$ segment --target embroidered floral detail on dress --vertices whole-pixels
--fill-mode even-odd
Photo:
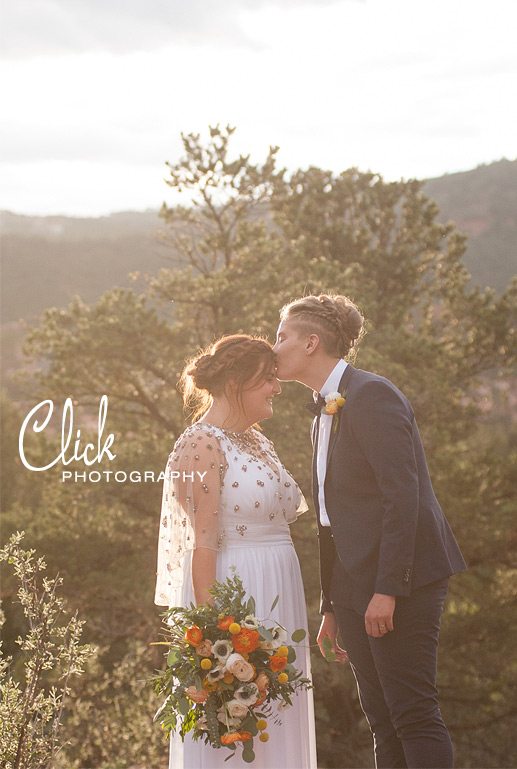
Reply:
[[[247,526],[243,525],[239,525],[235,527],[241,536],[244,536],[244,532],[247,530]]]

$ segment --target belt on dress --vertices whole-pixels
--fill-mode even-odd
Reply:
[[[266,524],[252,523],[240,524],[236,523],[234,527],[226,525],[222,534],[222,547],[229,546],[234,547],[238,546],[245,547],[286,545],[292,545],[292,541],[290,533],[289,524]]]

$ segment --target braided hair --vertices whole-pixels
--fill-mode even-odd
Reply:
[[[306,296],[295,300],[284,306],[280,313],[281,320],[294,320],[303,334],[317,333],[325,351],[329,355],[341,358],[352,358],[357,344],[364,333],[364,317],[355,304],[347,296],[322,294],[318,296]]]
[[[225,393],[228,380],[232,379],[235,384],[235,395],[237,402],[241,404],[242,394],[253,380],[263,372],[265,377],[276,366],[276,358],[271,345],[264,338],[241,334],[223,336],[187,363],[180,380],[179,387],[183,394],[183,401],[185,406],[194,410],[193,421],[198,420],[210,407],[213,396],[219,396]]]

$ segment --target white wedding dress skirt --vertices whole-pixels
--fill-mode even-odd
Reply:
[[[293,631],[302,628],[307,630],[306,604],[299,563],[290,535],[289,524],[308,508],[298,486],[282,465],[271,442],[257,430],[236,434],[199,421],[186,430],[178,440],[167,464],[160,526],[156,604],[185,607],[195,602],[192,587],[191,561],[194,546],[210,547],[217,551],[216,579],[222,583],[230,576],[234,567],[247,592],[255,601],[255,614],[260,621],[271,620],[271,626],[278,624],[287,630],[289,644]],[[268,717],[269,742],[262,743],[256,736],[253,742],[256,758],[252,765],[258,769],[317,769],[312,689],[293,696],[293,706],[280,713],[281,726]],[[230,753],[229,748],[214,749],[202,739],[195,741],[187,734],[184,744],[176,733],[171,739],[170,769],[241,769],[250,765],[241,760],[242,743],[237,743],[236,754],[225,762]],[[310,679],[309,636],[300,645],[293,644],[298,654],[294,666]],[[179,572],[181,587],[173,587]],[[279,599],[272,613],[270,608],[278,595]],[[195,481],[203,472],[203,483]]]
[[[299,628],[308,629],[304,592],[298,559],[289,535],[289,526],[270,526],[270,535],[261,533],[259,542],[251,542],[252,536],[218,551],[217,580],[223,581],[231,574],[230,567],[235,566],[249,596],[253,596],[256,602],[256,615],[261,621],[269,617],[287,629],[290,644],[290,634]],[[293,697],[293,707],[280,713],[281,725],[274,724],[269,717],[267,731],[271,739],[265,744],[255,737],[253,743],[256,758],[252,765],[242,761],[242,743],[237,743],[236,755],[224,763],[230,751],[226,748],[214,749],[201,739],[196,742],[187,735],[183,744],[177,733],[171,739],[169,769],[219,769],[224,766],[235,769],[253,766],[257,769],[316,769],[317,764],[312,690],[302,690]],[[309,639],[307,634],[306,640],[295,646],[297,658],[294,664],[305,676],[310,677]],[[183,606],[194,600],[190,579],[185,579]],[[189,573],[190,551],[186,556],[185,572]],[[270,609],[277,595],[280,599],[271,614]],[[276,703],[272,703],[273,708],[276,713]]]

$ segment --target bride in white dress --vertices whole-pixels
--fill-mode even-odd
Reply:
[[[272,415],[272,400],[281,390],[275,375],[275,356],[268,342],[245,335],[222,337],[209,351],[187,366],[183,375],[184,401],[188,404],[198,401],[197,421],[180,436],[167,463],[159,537],[157,584],[155,602],[162,606],[201,604],[210,599],[209,589],[215,580],[225,581],[234,566],[247,592],[256,602],[255,614],[261,620],[268,618],[275,598],[280,597],[271,617],[290,634],[299,627],[307,630],[306,606],[299,564],[288,527],[307,507],[298,486],[282,465],[271,442],[253,425]],[[293,706],[280,712],[281,726],[269,719],[269,742],[254,742],[255,760],[252,764],[259,769],[317,769],[312,691],[304,690],[294,695]],[[171,740],[169,769],[217,769],[226,765],[238,769],[247,765],[238,751],[227,764],[228,750],[212,748],[201,739],[196,742],[187,734],[184,744],[176,734]],[[308,639],[295,647],[297,654],[295,666],[310,678]]]

